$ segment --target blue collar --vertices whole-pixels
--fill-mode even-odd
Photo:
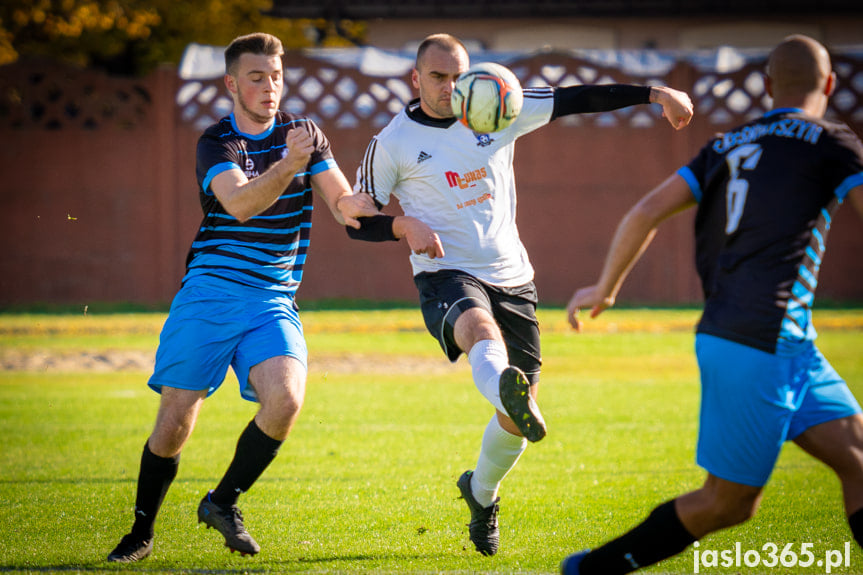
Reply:
[[[765,113],[763,117],[770,117],[777,114],[786,113],[798,113],[805,114],[805,111],[799,108],[785,107],[787,108],[779,108],[771,110]]]
[[[232,112],[230,115],[230,119],[231,125],[235,132],[249,140],[262,140],[268,137],[274,130],[276,124],[275,117],[267,129],[260,133],[256,134],[248,134],[241,131],[239,129],[236,122],[235,114]]]

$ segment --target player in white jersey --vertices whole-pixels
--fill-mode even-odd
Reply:
[[[547,123],[553,111],[554,101],[552,88],[525,89],[522,112],[510,128],[497,133],[478,134],[447,118],[447,128],[419,116],[421,106],[417,101],[400,113],[374,138],[362,168],[374,171],[360,174],[361,190],[371,194],[379,204],[388,204],[392,196],[397,197],[405,213],[429,226],[445,243],[445,256],[433,257],[426,253],[411,254],[413,274],[456,268],[492,285],[510,287],[522,285],[532,280],[534,273],[515,225],[516,203],[513,164],[514,143],[517,138]]]
[[[693,109],[687,94],[666,88],[615,85],[525,89],[523,111],[509,128],[490,134],[476,134],[455,120],[449,98],[456,78],[470,66],[467,51],[459,40],[447,34],[434,34],[420,44],[411,81],[420,94],[371,141],[360,167],[354,191],[370,194],[380,208],[396,196],[405,215],[361,218],[362,228],[348,232],[353,238],[374,241],[408,239],[414,276],[426,324],[452,362],[467,352],[475,385],[497,410],[485,430],[475,470],[464,472],[456,483],[471,512],[470,538],[480,553],[491,556],[498,551],[498,488],[505,475],[513,468],[528,442],[540,441],[546,434],[545,424],[535,400],[541,362],[534,273],[516,226],[516,200],[513,162],[515,140],[563,115],[611,110],[636,104],[659,103],[675,129],[689,124]]]

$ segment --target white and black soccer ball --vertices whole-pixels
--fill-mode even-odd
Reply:
[[[520,83],[515,75],[507,67],[494,63],[481,63],[473,66],[459,76],[454,85],[451,97],[452,108],[455,115],[465,126],[478,133],[489,133],[501,130],[512,124],[522,109],[523,95]]]

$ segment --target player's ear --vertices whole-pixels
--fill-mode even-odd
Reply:
[[[832,96],[836,86],[836,76],[835,72],[831,72],[827,78],[825,83],[824,94],[828,97]]]
[[[413,67],[411,74],[411,78],[412,84],[415,89],[419,89],[419,73],[417,69]]]
[[[237,84],[235,78],[229,74],[225,74],[224,78],[224,82],[227,89],[233,94],[237,92]]]
[[[767,74],[763,74],[763,76],[765,87],[766,92],[771,98],[773,97],[772,88],[771,78]]]

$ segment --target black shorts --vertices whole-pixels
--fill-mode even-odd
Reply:
[[[500,329],[506,346],[510,363],[523,371],[531,383],[536,383],[539,378],[541,362],[539,326],[536,317],[537,293],[534,282],[511,288],[491,286],[467,273],[455,270],[443,270],[435,273],[423,272],[413,278],[419,291],[421,308],[427,329],[439,342],[450,361],[455,362],[461,353],[468,350],[461,350],[455,342],[453,327],[460,314],[473,307],[481,307],[491,313]]]

